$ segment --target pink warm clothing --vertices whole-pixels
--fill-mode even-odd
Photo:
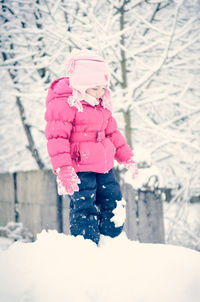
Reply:
[[[53,82],[50,86],[46,101],[46,108],[45,119],[47,123],[45,134],[48,141],[47,145],[48,153],[51,158],[54,174],[56,169],[66,166],[73,166],[76,172],[86,172],[88,171],[100,173],[104,173],[108,171],[113,167],[115,158],[118,162],[125,162],[133,156],[132,150],[126,142],[125,139],[121,133],[117,128],[117,124],[110,111],[102,106],[101,102],[96,106],[90,106],[86,101],[81,101],[83,109],[83,112],[79,112],[76,107],[68,105],[68,97],[72,95],[72,90],[69,86],[69,79],[65,77]]]
[[[85,91],[87,88],[94,87],[98,84],[99,85],[103,85],[107,84],[108,80],[108,68],[106,63],[104,59],[90,51],[83,51],[77,50],[79,51],[72,51],[71,55],[68,59],[66,65],[66,70],[70,76],[70,87],[76,88],[80,91]],[[87,78],[85,75],[87,71]]]

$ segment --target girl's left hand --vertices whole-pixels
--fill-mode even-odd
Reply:
[[[132,178],[135,179],[138,174],[138,168],[136,162],[132,159],[134,158],[131,158],[127,161],[122,163],[126,169],[127,167],[128,171],[129,169],[132,175]]]

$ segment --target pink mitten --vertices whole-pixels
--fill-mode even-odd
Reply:
[[[79,188],[77,184],[80,184],[80,180],[77,175],[73,167],[71,166],[67,166],[65,167],[59,168],[56,170],[57,174],[58,194],[61,195],[67,195],[65,194],[72,195],[75,191],[79,191]]]
[[[132,159],[134,158],[131,158],[127,161],[122,163],[123,164],[125,168],[129,169],[132,174],[132,178],[135,179],[138,174],[138,170],[136,162]]]

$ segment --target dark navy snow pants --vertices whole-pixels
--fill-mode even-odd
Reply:
[[[118,182],[115,179],[112,169],[108,173],[102,174],[103,173],[87,172],[78,172],[77,174],[81,181],[79,185],[79,191],[74,193],[70,198],[70,231],[73,236],[82,235],[86,239],[90,239],[96,243],[99,243],[100,234],[112,237],[118,236],[122,232],[123,225],[119,227],[115,227],[114,222],[110,220],[114,215],[112,211],[117,207],[117,201],[122,200],[122,196]]]

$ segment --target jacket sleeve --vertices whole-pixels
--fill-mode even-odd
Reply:
[[[124,137],[117,127],[117,123],[115,119],[111,116],[108,121],[107,127],[106,127],[105,131],[106,137],[108,137],[116,148],[115,159],[120,163],[126,162],[128,160],[133,156],[133,153],[130,147],[127,143]]]
[[[47,148],[49,156],[51,157],[51,161],[54,173],[56,173],[56,169],[64,166],[68,166],[72,165],[72,162],[70,154],[70,144],[69,140],[72,129],[72,125],[74,118],[75,114],[73,108],[69,106],[68,102],[66,100],[66,96],[58,96],[60,97],[55,97],[47,103],[45,117],[46,123],[47,121],[45,132],[46,139],[48,140],[47,144]]]

